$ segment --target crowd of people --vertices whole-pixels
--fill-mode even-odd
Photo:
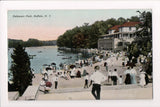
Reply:
[[[76,78],[83,78],[84,80],[84,87],[82,88],[89,88],[92,84],[92,93],[95,98],[96,99],[100,99],[101,83],[104,82],[111,83],[111,85],[123,85],[134,84],[138,84],[142,87],[146,87],[144,86],[147,85],[149,81],[148,75],[145,73],[145,69],[141,66],[138,67],[138,72],[137,69],[136,70],[134,66],[128,66],[126,70],[121,73],[119,73],[118,69],[114,65],[118,60],[123,59],[121,62],[122,63],[121,67],[126,67],[128,59],[122,54],[125,54],[121,52],[117,53],[114,53],[110,51],[107,51],[102,54],[99,52],[95,55],[90,58],[76,61],[75,64],[71,64],[69,65],[65,64],[61,64],[60,67],[60,69],[58,69],[54,66],[50,65],[45,68],[44,69],[42,73],[43,77],[42,80],[40,84],[43,88],[44,86],[44,92],[47,93],[50,89],[53,84],[54,84],[54,88],[57,89],[58,87],[58,82],[59,78],[64,78],[62,79],[68,80]],[[89,72],[87,68],[86,70],[86,67],[94,67],[95,71]],[[115,62],[111,60],[110,62],[107,62],[108,59],[113,57],[115,58]],[[101,67],[105,68],[105,72],[104,70],[102,74],[102,72],[100,68]],[[110,69],[111,67],[115,69]]]

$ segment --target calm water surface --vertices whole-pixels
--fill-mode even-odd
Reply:
[[[40,73],[43,67],[43,64],[50,64],[54,62],[59,66],[60,63],[64,63],[68,64],[73,63],[78,60],[77,54],[75,53],[70,53],[66,52],[68,53],[64,52],[62,54],[62,50],[60,53],[57,49],[57,46],[45,46],[41,47],[30,47],[26,48],[26,52],[30,55],[36,55],[32,58],[34,59],[30,59],[31,65],[31,69],[32,67],[35,71],[35,73]],[[10,48],[8,51],[8,69],[10,69],[11,65],[11,61],[12,61],[11,57],[11,53],[13,53],[13,48]],[[70,59],[61,59],[65,57],[70,57],[71,56],[73,57]],[[63,56],[57,56],[59,55],[65,55]],[[81,57],[80,59],[85,59]]]

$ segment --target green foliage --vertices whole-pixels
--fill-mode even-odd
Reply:
[[[108,19],[105,21],[97,21],[91,25],[87,24],[89,23],[83,23],[85,24],[79,27],[76,27],[70,30],[66,31],[63,35],[59,36],[58,41],[57,39],[57,44],[59,47],[80,48],[97,48],[98,40],[100,36],[108,33],[109,28],[116,25],[120,25],[127,21],[125,18],[121,17],[117,19],[117,20],[113,18]],[[76,40],[77,39],[79,40]]]
[[[138,35],[133,43],[128,46],[127,54],[130,61],[131,60],[133,56],[135,59],[133,60],[137,60],[137,59],[139,55],[148,56],[149,53],[152,53],[152,13],[150,12],[145,12],[145,11],[141,13],[142,12],[137,11],[140,13],[140,19],[141,23],[137,28],[137,29],[141,29],[137,32],[137,36]],[[147,57],[148,63],[144,65],[146,69],[147,74],[151,75],[152,71],[152,59],[151,57]],[[136,64],[136,61],[132,61],[135,62]]]
[[[25,44],[22,44],[26,47],[35,46],[42,46],[42,42],[38,41],[40,40],[34,39],[30,39],[27,41],[23,43]]]
[[[121,17],[117,19],[119,20],[118,21],[119,25],[121,25],[125,23],[126,21],[126,19],[122,17]]]
[[[27,47],[38,46],[43,46],[56,45],[56,41],[55,40],[47,41],[40,41],[36,39],[29,39],[26,41],[12,39],[8,39],[8,44],[9,48],[13,48],[17,46],[19,44],[23,46],[23,47]]]
[[[129,19],[127,19],[128,21],[135,22],[140,22],[140,20],[138,16],[133,16]]]
[[[22,46],[23,42],[24,41],[20,40],[9,39],[8,42],[8,47],[16,47],[18,45],[16,44],[21,44]]]
[[[79,34],[74,35],[72,40],[73,44],[76,44],[72,47],[77,48],[84,48],[85,46],[84,47],[85,42],[84,44],[85,40],[85,38],[83,34],[81,33],[77,33]]]
[[[151,57],[146,60],[148,60],[148,64],[147,62],[146,66],[147,67],[146,72],[147,74],[152,75],[152,57]]]
[[[140,23],[141,22],[138,27],[139,28],[140,28],[142,29],[138,31],[137,34],[139,37],[147,37],[152,35],[152,13],[151,12],[147,12],[145,11],[141,13],[142,12],[136,11],[140,13],[140,17],[139,15],[140,19]]]
[[[147,56],[150,51],[151,53],[152,47],[152,42],[151,38],[142,38],[144,39],[140,38],[137,38],[133,43],[128,46],[128,57],[130,60],[133,55],[136,59],[140,54],[146,56]]]
[[[152,45],[152,32],[151,34],[152,28],[152,13],[150,12],[145,12],[145,11],[141,13],[142,12],[137,11],[140,13],[140,18],[141,24],[139,24],[138,29],[141,29],[137,32],[137,36],[138,35],[133,43],[128,47],[129,58],[129,60],[131,56],[133,56],[137,58],[139,55],[140,54],[145,55],[143,56],[147,56],[150,51],[151,53]]]
[[[27,53],[26,51],[25,53],[25,47],[24,49],[21,45],[17,45],[13,52],[13,54],[11,56],[12,60],[13,59],[11,67],[11,70],[10,68],[13,77],[12,79],[15,89],[19,91],[20,95],[22,95],[25,90],[29,84],[30,85],[32,82],[32,74],[30,66],[30,62],[29,57]]]

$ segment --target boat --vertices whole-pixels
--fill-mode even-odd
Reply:
[[[42,51],[38,51],[38,53],[42,53]]]
[[[63,56],[65,55],[59,54],[56,55],[59,56]]]
[[[37,55],[29,55],[29,58],[32,59]]]
[[[61,59],[71,59],[73,57],[69,56],[71,57],[64,57]]]

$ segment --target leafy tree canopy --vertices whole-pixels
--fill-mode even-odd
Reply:
[[[97,43],[100,36],[108,33],[109,28],[116,25],[120,25],[128,21],[128,20],[131,21],[140,21],[139,18],[140,17],[134,16],[130,17],[132,18],[126,19],[122,17],[118,18],[119,19],[111,18],[104,21],[103,20],[99,21],[97,21],[91,25],[89,23],[85,23],[81,26],[76,26],[76,27],[72,29],[67,31],[57,39],[57,45],[60,47],[78,48],[97,48]]]
[[[145,64],[144,65],[146,69],[147,74],[151,75],[152,73],[152,57],[150,56],[148,57],[149,54],[152,54],[152,13],[150,12],[142,12],[136,11],[140,13],[139,18],[139,19],[141,23],[137,26],[138,32],[137,31],[137,36],[134,42],[131,43],[128,47],[128,58],[131,60],[133,56],[136,60],[140,55],[146,56],[147,60],[147,63]]]

